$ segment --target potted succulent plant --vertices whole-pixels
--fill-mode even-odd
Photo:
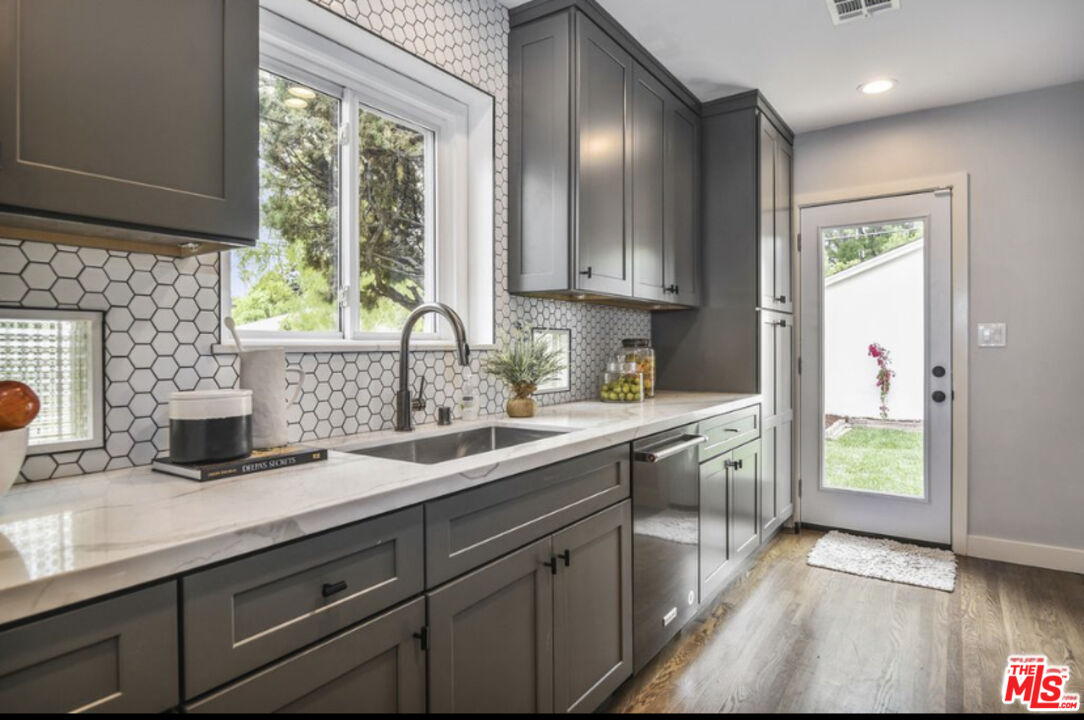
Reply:
[[[29,432],[28,426],[38,414],[40,403],[36,394],[24,383],[13,381],[1,381],[0,386],[0,494],[4,493],[13,485],[19,474],[27,453]]]
[[[561,351],[540,339],[535,339],[529,331],[525,331],[522,325],[517,324],[510,338],[503,348],[490,354],[485,367],[487,372],[503,380],[509,385],[514,396],[507,401],[506,412],[511,417],[531,417],[535,414],[537,403],[531,396],[540,384],[553,378],[565,368]]]

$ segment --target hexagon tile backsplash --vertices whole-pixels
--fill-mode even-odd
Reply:
[[[220,334],[219,261],[217,254],[185,259],[0,239],[0,305],[105,310],[105,448],[29,457],[21,479],[34,481],[143,464],[168,449],[167,399],[171,391],[235,386],[235,356],[210,353]],[[495,0],[311,0],[494,95],[495,101],[495,297],[498,334],[518,321],[528,326],[566,328],[572,331],[571,391],[538,396],[543,405],[593,398],[606,356],[616,349],[621,338],[650,336],[650,314],[642,311],[511,296],[507,292],[507,10]],[[288,353],[288,360],[307,371],[301,398],[288,414],[291,441],[306,441],[392,427],[397,369],[397,352]],[[414,352],[412,378],[426,374],[429,408],[423,422],[433,422],[436,407],[456,402],[463,380],[452,352]],[[480,388],[481,413],[498,413],[504,407],[505,387],[480,372],[484,353],[476,353],[471,363]]]

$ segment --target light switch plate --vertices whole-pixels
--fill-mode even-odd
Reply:
[[[1006,344],[1006,327],[1005,323],[979,323],[977,327],[978,329],[978,347],[1004,347]]]

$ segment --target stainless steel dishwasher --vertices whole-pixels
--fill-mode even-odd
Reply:
[[[706,437],[696,434],[696,424],[654,435],[636,442],[633,447],[632,499],[633,503],[633,658],[635,671],[640,671],[695,613],[698,607],[699,475],[697,447],[706,441]]]

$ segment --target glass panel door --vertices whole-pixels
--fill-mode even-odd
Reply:
[[[822,486],[826,488],[922,498],[926,497],[924,459],[925,287],[924,219],[822,228],[818,229],[823,249],[824,474]]]

